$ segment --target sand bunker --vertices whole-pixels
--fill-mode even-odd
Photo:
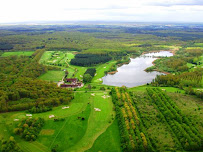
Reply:
[[[103,99],[108,98],[111,96],[107,95],[103,95],[102,98],[105,98]]]
[[[69,106],[66,106],[62,107],[62,109],[66,109],[70,107]]]
[[[100,113],[101,109],[97,108],[94,108],[95,111],[99,111]]]
[[[32,117],[32,114],[26,114],[26,116],[31,117]]]
[[[49,118],[54,118],[56,116],[52,115],[49,115]]]

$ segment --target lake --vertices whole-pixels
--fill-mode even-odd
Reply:
[[[129,64],[127,64],[123,65],[117,69],[118,71],[118,72],[112,75],[108,74],[102,78],[103,80],[103,84],[114,86],[119,86],[133,87],[143,85],[149,83],[153,82],[151,81],[157,76],[155,75],[159,75],[163,74],[163,73],[155,71],[151,72],[145,72],[144,70],[149,67],[154,65],[151,63],[158,58],[155,57],[161,56],[165,56],[169,57],[174,55],[171,52],[167,51],[162,51],[160,52],[149,53],[139,56],[141,57],[131,58],[131,60]]]

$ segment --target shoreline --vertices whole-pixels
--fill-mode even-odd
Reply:
[[[162,71],[158,69],[154,69],[153,71],[161,72],[162,73],[167,74],[165,75],[171,74],[171,73],[164,71]],[[152,63],[154,67],[156,64],[154,63],[155,59]],[[157,60],[157,59],[156,58],[156,60]]]
[[[155,69],[151,71],[153,71],[161,72],[162,73],[167,75],[172,73],[170,73],[165,71],[162,71],[158,69]],[[152,63],[154,67],[156,64],[154,62],[158,59],[160,58],[155,59]],[[143,71],[148,72],[146,70],[147,68]],[[150,70],[149,72],[151,72]],[[148,66],[148,68],[149,68],[149,67]]]
[[[140,55],[143,55],[149,53],[157,53],[163,51],[167,51],[173,54],[174,57],[175,54],[177,49],[172,49],[174,50],[160,50],[152,51],[144,52]]]
[[[155,52],[156,51],[143,52],[142,55],[149,53],[154,53],[163,51],[167,51],[173,54],[174,57],[175,53],[175,51],[178,49],[174,49],[172,50],[159,50]],[[170,73],[165,71],[162,71],[158,69],[155,69],[151,71],[153,71],[161,72],[162,73],[167,75],[172,73]],[[159,59],[160,58],[156,57],[157,59],[156,59],[152,62],[153,66],[157,66],[156,65],[154,62],[158,59]],[[143,71],[147,72],[146,69]]]
[[[139,56],[138,57],[140,57],[142,55],[149,53],[154,53],[163,51],[167,51],[173,54],[174,57],[176,49],[172,49],[174,50],[162,50],[154,51],[144,52]],[[151,71],[153,71],[161,72],[162,73],[167,75],[172,73],[170,73],[165,71],[160,71],[159,69],[155,69]],[[125,62],[123,63],[117,64],[117,68],[125,64],[129,64],[130,63],[130,59],[129,62]],[[117,69],[116,71],[112,71],[107,73],[108,74],[113,75],[119,71]],[[154,63],[158,58],[159,59],[160,58],[156,57],[157,59],[156,59],[152,62],[153,66],[157,65]],[[146,69],[143,71],[147,72]]]

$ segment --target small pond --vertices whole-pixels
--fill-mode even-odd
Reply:
[[[171,52],[167,51],[162,51],[160,52],[153,53],[149,53],[139,56],[141,57],[131,58],[131,60],[129,64],[127,64],[123,65],[117,69],[118,71],[118,72],[112,75],[108,74],[102,78],[103,80],[103,84],[114,86],[119,86],[133,87],[143,85],[151,82],[156,76],[156,75],[160,75],[163,74],[163,73],[155,71],[151,72],[145,72],[144,70],[149,67],[153,65],[152,62],[158,58],[155,57],[161,56],[165,56],[169,57],[174,55]]]

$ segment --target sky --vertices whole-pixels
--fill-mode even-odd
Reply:
[[[0,23],[30,22],[39,21],[107,21],[148,22],[203,22],[203,0],[0,0]]]

